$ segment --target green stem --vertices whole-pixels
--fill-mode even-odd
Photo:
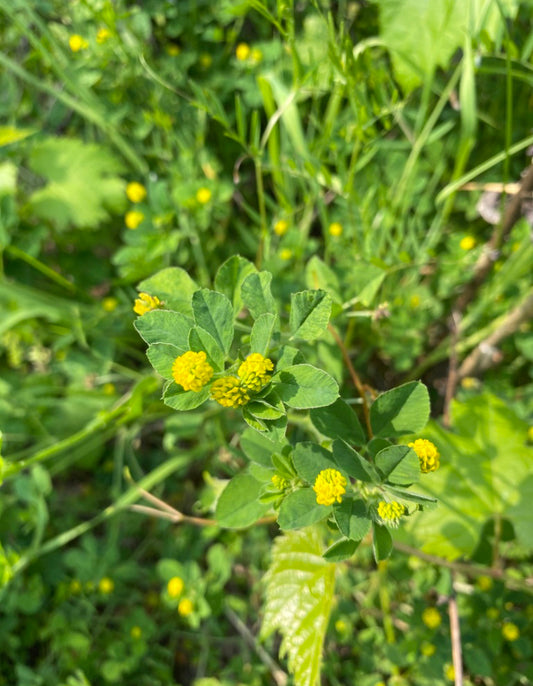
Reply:
[[[56,272],[36,258],[21,250],[17,247],[13,245],[9,245],[4,250],[11,256],[22,260],[35,269],[59,285],[71,292],[76,292],[77,289],[75,285]]]
[[[256,266],[260,270],[263,259],[268,259],[270,252],[270,243],[267,222],[265,198],[263,179],[262,163],[257,155],[254,160],[256,183],[260,220],[260,241],[256,257]]]

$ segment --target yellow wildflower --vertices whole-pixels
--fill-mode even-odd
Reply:
[[[476,581],[476,586],[482,591],[487,591],[491,589],[493,585],[493,581],[491,577],[483,575],[479,577],[478,577]]]
[[[461,387],[465,390],[472,390],[477,388],[481,385],[480,384],[479,380],[474,377],[465,377],[460,381]]]
[[[377,513],[383,525],[397,527],[399,524],[399,520],[405,511],[405,507],[401,504],[395,501],[390,502],[380,501],[378,504]]]
[[[316,494],[317,504],[322,504],[328,506],[336,502],[341,503],[342,499],[342,495],[346,492],[346,488],[347,480],[338,470],[329,468],[321,471],[316,478],[313,488]]]
[[[273,229],[275,234],[279,236],[283,236],[287,231],[289,227],[289,226],[288,222],[284,219],[279,219],[274,225]]]
[[[102,388],[104,395],[110,396],[115,394],[116,393],[116,389],[114,384],[112,383],[105,383],[102,387]]]
[[[425,625],[430,629],[436,629],[441,624],[442,620],[441,615],[437,609],[433,607],[428,607],[423,611],[422,616],[422,620]]]
[[[197,191],[196,195],[196,199],[198,203],[203,204],[207,204],[211,200],[212,194],[210,189],[203,187]]]
[[[152,296],[146,293],[141,292],[138,297],[135,301],[133,309],[135,313],[141,316],[145,313],[158,308],[162,306],[161,302],[157,296]]]
[[[145,198],[147,194],[146,188],[139,182],[134,181],[127,184],[126,189],[126,194],[128,198],[131,202],[136,203],[142,202]]]
[[[176,383],[182,386],[185,391],[191,390],[198,393],[210,380],[213,374],[213,369],[207,361],[205,351],[196,352],[189,351],[175,359],[172,368],[172,375]]]
[[[436,651],[436,647],[435,645],[425,641],[421,644],[421,652],[425,657],[429,657],[433,656]]]
[[[87,49],[89,45],[88,41],[78,34],[74,34],[69,37],[69,46],[72,52],[76,53],[76,52]]]
[[[105,27],[100,27],[102,28],[99,28],[96,35],[96,39],[97,43],[101,44],[105,42],[106,40],[110,38],[111,34],[111,33],[109,29]]]
[[[106,595],[112,593],[114,589],[114,584],[113,580],[108,577],[104,577],[99,581],[98,588],[101,593]]]
[[[240,366],[238,370],[238,374],[244,386],[252,391],[257,392],[261,390],[265,385],[269,383],[271,375],[267,373],[272,371],[274,366],[271,360],[258,353],[251,353]]]
[[[293,256],[293,252],[290,248],[285,248],[280,251],[279,255],[282,260],[286,261],[290,260]]]
[[[182,616],[186,616],[190,615],[193,611],[193,604],[191,600],[187,598],[183,598],[180,602],[178,606],[178,613]]]
[[[447,663],[444,668],[444,673],[446,678],[450,681],[454,682],[455,680],[455,670],[453,664]]]
[[[251,399],[248,390],[242,384],[239,378],[232,376],[226,376],[214,381],[211,387],[211,398],[224,407],[228,407],[237,408],[244,405]]]
[[[427,439],[418,439],[413,442],[409,443],[408,447],[412,448],[419,458],[421,471],[424,473],[428,473],[437,470],[440,465],[440,455],[435,445]]]
[[[468,236],[463,237],[460,242],[459,245],[462,250],[468,251],[474,248],[476,244],[476,239],[472,236],[468,235]]]
[[[527,434],[528,440],[531,442],[533,442],[533,426],[530,426],[528,429]]]
[[[102,308],[107,312],[113,312],[119,304],[117,299],[113,297],[107,297],[102,300]]]
[[[502,626],[502,634],[505,640],[512,642],[518,639],[520,635],[519,629],[514,623],[508,622],[504,622]]]
[[[235,53],[237,60],[242,61],[246,61],[250,57],[251,51],[250,46],[246,43],[242,42],[237,45]]]
[[[343,232],[343,228],[341,224],[338,222],[334,222],[329,225],[329,230],[328,228],[329,234],[333,237],[337,237],[341,236]]]
[[[75,579],[73,579],[70,583],[69,588],[70,592],[74,594],[80,594],[82,590],[82,586],[79,580]]]
[[[172,598],[176,598],[180,596],[183,590],[184,586],[184,582],[179,576],[173,576],[169,581],[167,585],[167,589],[168,595]]]
[[[168,55],[173,57],[177,56],[181,53],[181,49],[180,46],[174,43],[172,43],[166,46],[166,52]]]
[[[276,489],[280,491],[284,490],[288,485],[289,484],[288,480],[283,477],[279,476],[278,474],[274,474],[271,478],[271,480]]]
[[[131,628],[130,632],[130,636],[134,639],[136,640],[140,639],[142,635],[142,631],[140,627],[136,625]]]
[[[144,215],[141,211],[133,210],[127,212],[125,216],[125,223],[128,229],[134,230],[138,228],[138,227],[144,219]]]

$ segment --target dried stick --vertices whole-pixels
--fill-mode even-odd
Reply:
[[[460,627],[459,616],[454,586],[454,573],[452,570],[452,590],[448,601],[448,605],[452,650],[452,656],[454,671],[455,686],[463,686],[463,670]]]

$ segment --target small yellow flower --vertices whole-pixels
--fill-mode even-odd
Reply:
[[[135,313],[141,316],[145,313],[158,308],[162,306],[161,302],[157,296],[152,296],[146,293],[141,292],[138,297],[135,301],[133,309]]]
[[[330,224],[328,229],[329,233],[332,237],[337,237],[341,236],[343,232],[343,228],[341,224],[338,222],[334,222]]]
[[[446,678],[447,679],[452,682],[456,681],[455,680],[455,670],[453,664],[447,663],[444,668],[444,674]]]
[[[104,395],[111,396],[115,394],[116,393],[116,389],[114,384],[112,383],[105,383],[102,387],[102,388]]]
[[[180,46],[174,43],[170,44],[166,46],[166,51],[167,55],[174,57],[179,55],[181,52],[181,50]]]
[[[459,244],[460,248],[465,251],[468,251],[474,248],[476,244],[476,239],[472,236],[469,235],[462,238]]]
[[[99,581],[98,588],[101,593],[106,595],[112,593],[114,589],[114,584],[113,580],[108,577],[104,577]]]
[[[202,186],[196,193],[196,199],[198,203],[202,204],[206,204],[210,202],[212,195],[211,190]]]
[[[243,42],[237,45],[235,53],[237,60],[241,61],[245,61],[249,58],[251,53],[251,49],[248,44]]]
[[[328,506],[332,504],[336,501],[342,503],[342,496],[346,491],[347,480],[338,470],[329,468],[320,472],[316,478],[313,488],[316,494],[317,504],[322,504]]]
[[[117,299],[113,297],[107,297],[102,300],[102,307],[105,311],[109,313],[114,311],[117,307],[119,303]]]
[[[435,445],[427,439],[418,439],[413,442],[409,443],[408,447],[412,448],[419,458],[421,471],[424,473],[428,473],[437,470],[440,465],[440,455]]]
[[[425,641],[421,644],[421,653],[426,657],[430,657],[434,655],[436,651],[436,647],[435,645]]]
[[[100,27],[97,32],[96,39],[97,43],[101,44],[108,40],[111,36],[111,32],[108,28],[104,27]]]
[[[77,52],[87,49],[89,45],[88,41],[78,34],[74,34],[69,37],[69,46],[72,52],[76,53]]]
[[[288,480],[283,477],[279,476],[278,474],[274,474],[271,478],[271,480],[276,489],[280,491],[283,491],[289,484]]]
[[[144,219],[144,215],[141,211],[133,210],[127,212],[125,216],[125,223],[128,229],[133,230],[137,229]]]
[[[193,612],[193,604],[191,600],[187,598],[183,598],[179,603],[178,608],[178,612],[181,616],[185,617],[189,615]]]
[[[130,635],[133,639],[137,640],[141,638],[142,634],[142,629],[137,625],[136,625],[132,627],[130,631]]]
[[[493,585],[493,581],[491,577],[483,575],[478,577],[476,581],[476,585],[481,591],[485,592],[491,589]]]
[[[251,54],[250,58],[253,64],[258,64],[262,61],[263,57],[263,55],[262,51],[258,48],[253,48],[251,52]]]
[[[82,589],[82,586],[79,580],[75,579],[73,579],[70,583],[69,588],[71,593],[73,594],[77,594],[81,593]]]
[[[202,68],[206,70],[212,65],[213,59],[211,55],[207,53],[204,53],[200,55],[199,59],[199,63]]]
[[[258,392],[266,385],[270,382],[271,376],[268,372],[272,371],[274,367],[273,362],[269,359],[258,353],[251,353],[240,366],[238,370],[238,374],[244,386],[254,392]]]
[[[172,368],[172,375],[176,383],[182,386],[185,391],[190,391],[199,392],[210,380],[214,371],[210,364],[207,361],[205,351],[196,352],[189,351],[175,359]]]
[[[167,585],[167,589],[168,595],[172,598],[176,598],[180,596],[183,590],[184,586],[184,581],[180,577],[176,576],[170,579]]]
[[[288,222],[284,219],[279,219],[274,225],[273,229],[275,234],[279,236],[283,236],[287,231],[289,227],[289,226]]]
[[[131,202],[136,203],[142,202],[145,198],[147,194],[146,188],[139,182],[134,181],[127,184],[126,189],[126,194],[128,198]]]
[[[279,255],[282,260],[286,261],[290,260],[293,256],[293,252],[290,248],[285,248],[280,251]]]
[[[481,385],[480,384],[479,380],[473,377],[464,377],[461,381],[461,387],[465,390],[473,390],[479,387]]]
[[[422,616],[422,620],[425,625],[430,629],[435,629],[441,625],[442,619],[441,615],[437,609],[433,607],[428,607],[423,611]]]
[[[528,440],[531,442],[533,442],[533,426],[530,426],[528,429],[527,434]]]
[[[211,398],[224,407],[228,407],[237,408],[248,403],[250,396],[248,391],[242,384],[239,378],[232,376],[226,376],[214,381],[211,387]]]
[[[377,512],[382,524],[387,526],[398,527],[401,516],[405,513],[405,507],[401,504],[395,501],[390,502],[380,501],[377,508]]]
[[[338,633],[345,633],[349,628],[349,626],[346,621],[342,619],[338,619],[335,623],[335,628]]]
[[[421,300],[419,294],[415,294],[411,296],[409,303],[411,307],[411,308],[416,309],[420,306]]]

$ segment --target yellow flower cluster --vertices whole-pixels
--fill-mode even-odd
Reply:
[[[140,292],[138,297],[135,301],[133,311],[140,316],[144,315],[145,313],[158,308],[162,306],[162,303],[157,296],[152,296],[144,292]]]
[[[241,380],[243,385],[253,392],[258,392],[270,381],[271,376],[268,372],[272,371],[274,366],[271,360],[258,353],[251,353],[240,366],[238,370],[238,375]]]
[[[172,368],[172,375],[176,383],[182,386],[185,391],[191,390],[198,393],[210,380],[213,374],[213,369],[207,361],[205,351],[196,352],[189,351],[175,359]]]
[[[74,34],[69,37],[69,46],[72,52],[78,52],[87,49],[89,45],[88,41],[78,34]]]
[[[127,184],[126,189],[126,194],[128,198],[131,202],[136,203],[142,202],[145,198],[147,194],[146,188],[139,182],[134,181]]]
[[[476,241],[474,237],[470,235],[466,235],[468,236],[463,237],[460,242],[459,244],[461,249],[467,251],[471,250],[475,247],[476,243]]]
[[[428,607],[423,611],[422,616],[422,620],[425,625],[430,629],[436,629],[441,624],[442,620],[441,615],[437,609],[433,607]]]
[[[341,224],[338,222],[334,222],[330,224],[328,229],[329,233],[332,237],[337,237],[341,236],[343,232],[343,228]]]
[[[225,376],[213,382],[211,389],[211,398],[224,407],[228,407],[237,408],[248,403],[250,396],[247,389],[241,384],[241,380],[234,376]]]
[[[271,480],[276,489],[280,491],[284,490],[289,484],[288,480],[283,477],[279,476],[278,474],[274,474],[271,478]]]
[[[378,515],[384,525],[396,527],[399,525],[399,520],[405,511],[405,507],[401,504],[395,501],[390,502],[380,501],[377,510]]]
[[[338,470],[329,468],[320,472],[317,477],[313,489],[316,494],[317,504],[322,504],[327,506],[333,504],[336,500],[339,504],[342,500],[342,496],[346,491],[347,480]]]
[[[211,199],[212,195],[211,190],[205,187],[201,187],[196,193],[196,199],[198,203],[206,205]]]
[[[424,473],[428,473],[437,470],[440,465],[440,455],[436,446],[428,440],[424,439],[418,439],[413,442],[409,443],[408,447],[412,448],[419,458],[421,471]]]
[[[269,383],[274,365],[271,360],[258,353],[251,353],[238,368],[238,376],[228,376],[220,378],[213,383],[211,389],[211,398],[223,406],[237,408],[247,404],[250,399],[250,393],[256,393]]]
[[[180,596],[183,590],[184,586],[184,582],[179,576],[175,576],[171,578],[167,584],[167,589],[168,595],[172,598],[176,598]]]
[[[504,622],[502,626],[502,634],[505,640],[512,642],[518,639],[520,635],[519,629],[514,623],[510,622]]]
[[[126,213],[124,220],[126,225],[128,229],[133,230],[137,229],[144,219],[144,215],[142,212],[135,210],[131,210]]]

